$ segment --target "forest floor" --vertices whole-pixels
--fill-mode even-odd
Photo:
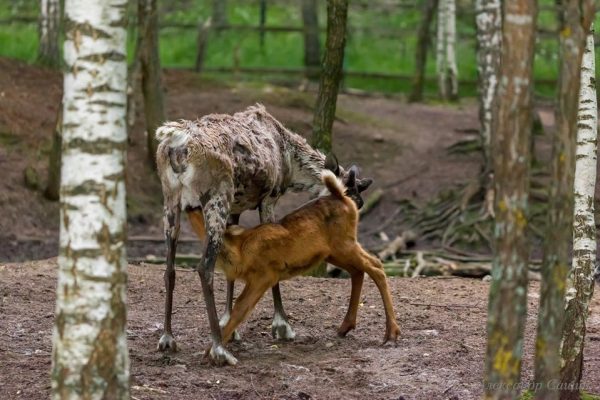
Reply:
[[[162,266],[131,265],[130,270],[128,332],[132,366],[132,399],[253,398],[319,399],[332,398],[439,399],[473,399],[481,396],[488,283],[477,280],[444,278],[390,279],[397,315],[404,332],[397,346],[379,346],[384,332],[384,315],[379,297],[371,282],[365,286],[358,329],[345,339],[338,339],[334,333],[344,314],[349,293],[348,280],[303,278],[282,284],[285,304],[299,337],[293,343],[277,343],[270,338],[271,299],[268,294],[242,330],[243,341],[230,347],[240,361],[239,367],[219,369],[210,367],[200,355],[207,344],[208,331],[199,282],[192,270],[178,272],[174,321],[175,332],[182,350],[169,358],[155,351],[162,325],[163,295]],[[44,188],[48,153],[61,95],[61,74],[0,57],[0,314],[0,372],[0,398],[47,398],[56,276],[56,257],[58,246],[58,204],[45,200],[40,191],[25,188],[23,175],[26,166],[36,170],[40,188]],[[383,201],[360,222],[360,240],[368,247],[379,244],[378,231],[404,198],[421,205],[441,191],[477,178],[481,161],[479,153],[449,154],[447,148],[456,142],[474,137],[478,125],[475,101],[467,99],[456,105],[408,104],[400,97],[340,95],[334,133],[334,150],[343,165],[358,164],[364,176],[376,179],[372,189],[384,189]],[[289,128],[307,137],[310,133],[314,93],[278,86],[237,83],[229,85],[188,72],[165,70],[167,110],[170,118],[195,118],[211,112],[233,113],[259,101]],[[143,125],[140,116],[131,134],[127,165],[128,227],[130,237],[162,237],[160,185],[147,163]],[[600,300],[595,297],[590,318],[584,382],[588,391],[600,393]],[[525,347],[524,382],[531,380],[538,284],[531,285]],[[162,242],[129,241],[129,257],[165,256]],[[280,217],[305,200],[305,196],[285,195],[276,211]],[[537,138],[537,160],[548,160],[548,136]],[[386,226],[385,231],[392,238],[405,228],[401,214],[397,222]],[[550,106],[539,109],[546,128],[554,123]],[[198,253],[196,242],[181,243],[179,253]],[[184,217],[181,237],[192,238],[191,230]],[[217,280],[220,307],[225,299],[220,274]],[[255,212],[244,214],[242,223],[257,223]],[[434,247],[435,243],[417,242],[419,248]]]
[[[174,309],[174,333],[182,350],[171,356],[155,351],[162,327],[163,309],[163,267],[151,265],[129,265],[128,334],[131,364],[132,399],[407,399],[479,399],[482,394],[482,374],[484,364],[488,283],[479,280],[455,278],[389,278],[402,335],[396,345],[381,346],[385,328],[383,306],[375,285],[367,279],[363,290],[357,328],[344,339],[336,337],[336,330],[345,313],[350,290],[350,280],[303,278],[283,283],[284,302],[297,335],[295,342],[277,342],[270,338],[272,307],[270,295],[265,296],[247,322],[241,326],[242,341],[228,346],[240,361],[236,367],[213,368],[202,355],[208,344],[208,324],[201,295],[199,279],[193,271],[183,270],[177,274]],[[2,316],[0,352],[0,399],[41,399],[49,397],[50,385],[49,375],[56,275],[56,258],[32,262],[0,265],[0,312]],[[587,391],[600,394],[600,297],[594,296],[588,327],[583,383]],[[539,285],[533,282],[529,288],[527,325],[524,344],[523,383],[531,382]],[[219,273],[215,282],[219,310],[224,308],[224,281]]]

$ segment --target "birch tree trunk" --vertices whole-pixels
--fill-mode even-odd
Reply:
[[[326,153],[330,153],[332,148],[332,129],[335,116],[336,105],[339,87],[342,76],[342,72],[346,34],[346,28],[348,5],[348,0],[328,0],[327,7],[327,30],[326,47],[323,61],[323,65],[316,104],[313,125],[312,145]]]
[[[583,367],[583,351],[586,328],[586,321],[589,314],[589,305],[594,289],[594,271],[596,260],[596,228],[594,214],[594,198],[596,178],[597,158],[597,101],[595,77],[594,33],[592,29],[587,38],[587,43],[582,61],[579,100],[574,188],[573,260],[567,283],[565,315],[561,348],[561,380],[563,389],[560,399],[579,399],[579,390]]]
[[[55,68],[60,67],[59,37],[60,29],[60,4],[59,0],[40,0],[39,38],[38,62],[43,65]]]
[[[440,97],[444,100],[449,100],[454,101],[458,99],[458,73],[456,61],[455,47],[456,39],[456,7],[455,0],[439,0],[437,28],[437,49],[436,54],[438,81]]]
[[[438,7],[439,0],[426,0],[424,4],[423,14],[423,18],[419,27],[417,43],[415,55],[415,74],[413,78],[412,89],[409,98],[409,102],[418,102],[423,100],[423,91],[425,76],[425,72],[427,61],[427,52],[430,44],[431,30],[431,25],[436,11]]]
[[[556,127],[553,138],[553,145],[547,231],[545,236],[539,311],[536,344],[535,371],[535,381],[541,389],[536,392],[536,399],[559,399],[560,392],[550,383],[560,381],[560,346],[563,330],[566,281],[569,265],[569,249],[572,238],[573,204],[573,185],[574,179],[578,105],[582,56],[593,12],[586,13],[582,8],[593,10],[593,0],[565,0],[562,2],[563,24],[560,29],[559,44],[561,61],[558,84],[558,95],[556,111]]]
[[[129,399],[129,363],[126,338],[126,286],[125,227],[126,219],[124,166],[127,141],[126,128],[126,14],[127,0],[66,0],[66,24],[69,28],[64,46],[66,70],[64,79],[63,144],[63,166],[61,180],[60,247],[55,325],[53,335],[52,393],[54,399]]]
[[[318,80],[320,75],[319,71],[320,63],[320,45],[317,6],[317,0],[302,0],[302,13],[304,33],[304,63],[306,71],[306,78],[310,80]]]
[[[523,333],[526,316],[529,247],[526,235],[528,224],[529,146],[532,122],[531,112],[532,100],[532,69],[534,52],[536,9],[536,0],[505,0],[503,6],[502,53],[497,94],[492,121],[493,139],[495,203],[494,253],[488,310],[487,333],[487,348],[484,383],[485,399],[513,399],[518,396],[522,357]]]
[[[157,143],[154,132],[166,119],[165,115],[163,94],[161,80],[161,73],[159,53],[158,22],[156,0],[138,0],[138,36],[136,52],[141,73],[141,86],[144,99],[144,109],[148,158],[149,163],[155,168],[155,163]]]
[[[500,0],[475,0],[477,35],[477,58],[479,102],[480,135],[484,161],[484,175],[487,176],[492,170],[491,145],[493,103],[498,82],[498,73],[501,51],[502,8]]]

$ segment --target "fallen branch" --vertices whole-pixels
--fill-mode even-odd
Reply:
[[[382,199],[384,193],[382,189],[377,189],[372,193],[371,193],[364,203],[358,214],[363,217],[373,210],[373,208],[377,206]]]

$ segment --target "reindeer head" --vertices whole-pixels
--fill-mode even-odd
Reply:
[[[359,169],[356,165],[352,165],[347,171],[340,167],[337,159],[332,153],[326,157],[325,164],[325,168],[330,170],[341,179],[346,188],[346,195],[354,201],[358,209],[359,209],[363,206],[364,202],[360,194],[368,188],[373,182],[373,180],[369,178],[362,179],[358,178]]]

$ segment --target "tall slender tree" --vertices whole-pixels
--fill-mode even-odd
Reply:
[[[526,317],[529,246],[526,237],[528,221],[529,153],[529,137],[532,125],[531,107],[532,99],[532,70],[535,38],[536,0],[504,0],[503,13],[507,18],[503,21],[502,36],[502,53],[499,74],[500,78],[494,106],[493,125],[493,139],[495,202],[494,252],[488,311],[487,334],[487,350],[485,368],[485,399],[514,399],[519,395],[518,384],[520,380],[524,326]]]
[[[38,62],[44,65],[55,68],[60,67],[59,35],[60,33],[60,24],[61,16],[59,0],[40,0],[39,34]]]
[[[127,61],[126,52],[126,12],[127,0],[66,0],[66,40],[64,46],[66,70],[64,78],[63,145],[63,166],[61,180],[60,244],[55,326],[53,334],[52,377],[53,399],[129,399],[129,362],[127,350],[125,299],[126,295],[127,265],[125,254],[125,231],[126,217],[124,168],[127,139],[125,118]]]
[[[332,129],[335,115],[338,92],[343,70],[344,51],[346,38],[346,29],[348,5],[348,0],[328,0],[327,7],[327,29],[326,46],[314,116],[312,142],[313,146],[327,153],[331,153],[332,145]]]
[[[492,170],[491,144],[493,103],[498,82],[498,72],[500,60],[501,48],[502,9],[500,0],[476,0],[475,4],[477,33],[477,58],[479,101],[480,136],[484,161],[484,173],[487,177]]]
[[[572,238],[573,204],[573,191],[578,104],[580,81],[580,66],[593,11],[593,0],[563,0],[560,36],[560,65],[557,106],[555,111],[557,128],[553,135],[552,167],[550,188],[547,230],[545,236],[537,336],[536,340],[535,381],[542,388],[535,393],[538,399],[559,399],[560,392],[547,383],[559,381],[560,377],[560,345],[563,329],[566,280],[569,267],[569,249]]]
[[[144,99],[144,111],[146,127],[146,133],[148,156],[150,164],[155,168],[155,158],[157,146],[157,142],[155,138],[154,131],[166,120],[164,105],[163,93],[161,81],[161,73],[159,53],[158,23],[157,4],[156,0],[138,0],[138,33],[136,54],[141,74],[141,86]]]
[[[456,60],[455,46],[456,40],[456,5],[455,0],[439,0],[437,27],[437,39],[436,62],[438,78],[439,94],[442,99],[454,101],[458,99],[458,72]]]
[[[62,158],[62,133],[63,125],[62,116],[63,110],[61,105],[58,114],[52,139],[52,143],[49,156],[48,175],[47,184],[43,195],[48,199],[54,201],[59,200],[61,168]]]
[[[317,81],[319,77],[320,53],[319,28],[318,23],[317,0],[302,0],[302,12],[304,35],[304,64],[306,71],[306,79]]]
[[[425,72],[427,60],[427,53],[431,40],[431,27],[434,16],[438,7],[439,0],[425,0],[423,7],[423,15],[418,32],[417,44],[415,54],[415,74],[413,78],[411,94],[409,96],[409,101],[414,102],[422,101],[423,97],[423,90],[425,78]]]
[[[214,25],[217,29],[225,27],[229,24],[227,12],[227,0],[212,0],[213,7],[212,20]]]
[[[582,59],[579,100],[575,176],[574,181],[574,212],[572,268],[568,275],[565,310],[565,317],[561,349],[561,381],[563,390],[560,398],[565,400],[579,399],[579,390],[583,369],[583,351],[589,306],[594,290],[594,269],[596,261],[596,227],[594,215],[594,202],[597,162],[597,128],[598,118],[595,76],[594,34],[593,29],[588,33],[586,48]]]

